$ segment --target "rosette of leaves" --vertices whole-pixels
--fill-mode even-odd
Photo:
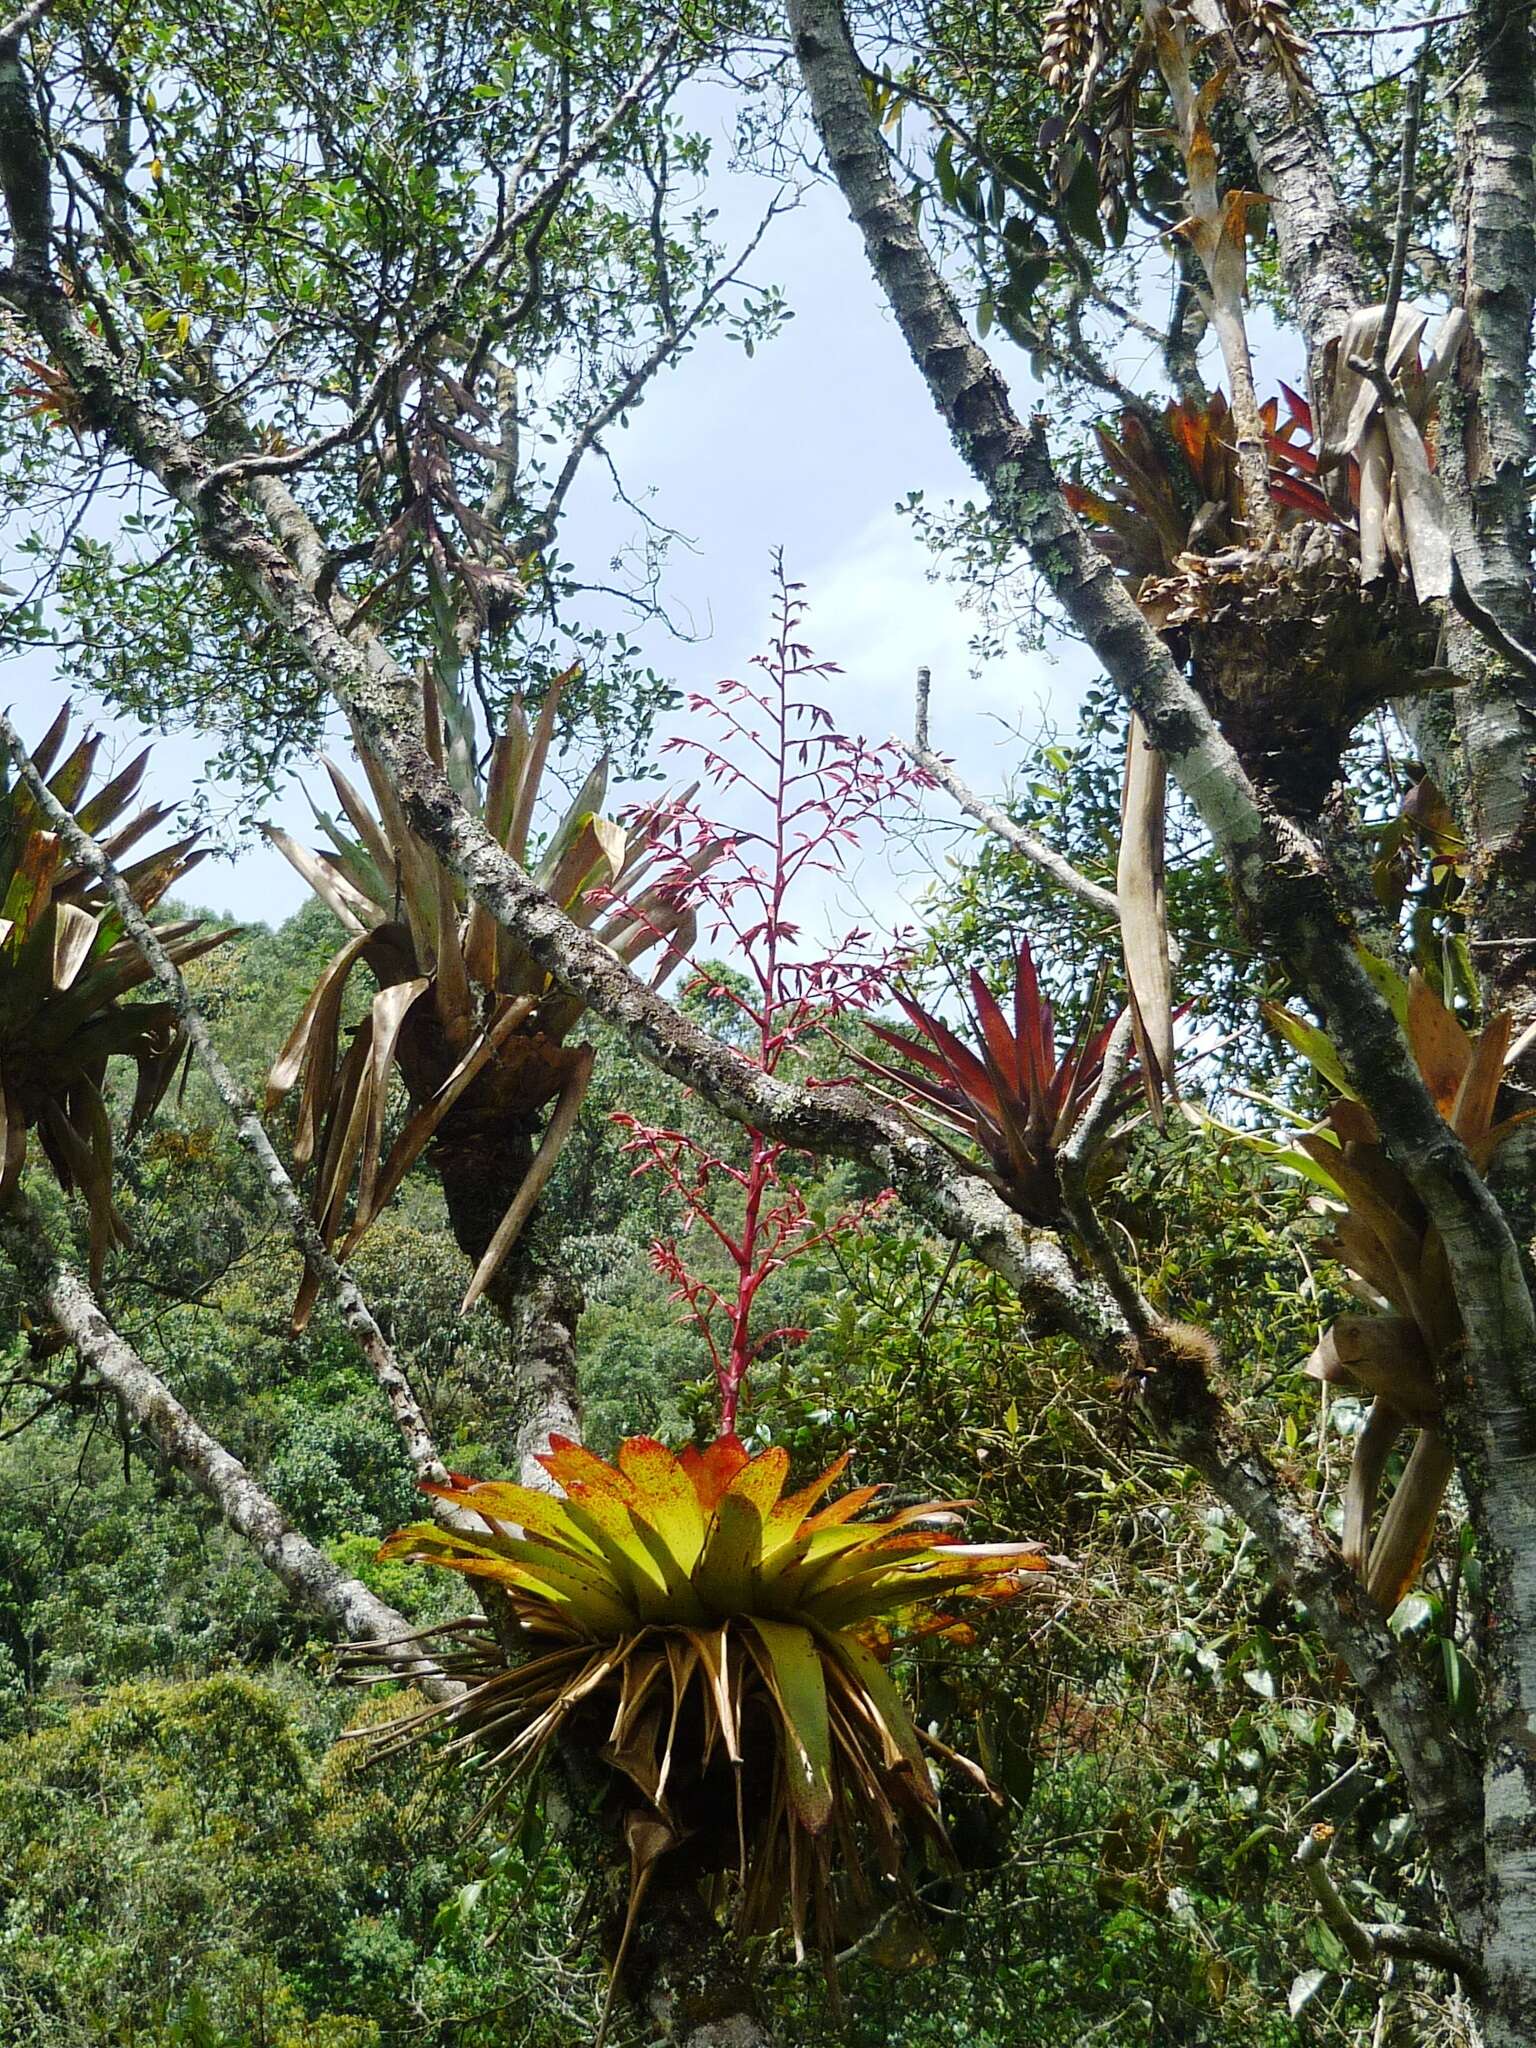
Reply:
[[[1102,421],[1094,429],[1105,477],[1098,490],[1070,480],[1061,486],[1071,508],[1094,528],[1097,547],[1114,563],[1138,599],[1145,579],[1175,576],[1186,553],[1209,554],[1237,544],[1242,537],[1242,503],[1233,420],[1226,398],[1218,389],[1204,406],[1186,400],[1167,404],[1154,430],[1138,413],[1124,412],[1112,426]],[[1311,446],[1311,408],[1284,384],[1285,418],[1279,397],[1267,400],[1260,409],[1269,466],[1269,491],[1275,502],[1294,518],[1345,525],[1318,482],[1318,459]]]
[[[130,1239],[113,1199],[114,1136],[104,1092],[110,1063],[115,1056],[129,1060],[137,1071],[129,1124],[130,1139],[158,1105],[170,1083],[185,1041],[173,1004],[126,1001],[151,973],[101,885],[72,861],[24,782],[11,780],[0,755],[0,1183],[0,1202],[10,1197],[25,1167],[32,1130],[62,1188],[80,1191],[88,1204],[91,1271],[97,1280],[110,1246]],[[147,749],[91,794],[89,788],[101,741],[89,733],[64,753],[70,710],[63,707],[31,756],[55,798],[116,862],[137,906],[146,914],[203,858],[195,834],[131,862],[125,857],[172,815],[169,806],[151,805],[129,815],[150,757]],[[207,933],[197,918],[160,923],[157,937],[173,961],[184,964],[233,936],[232,929]]]
[[[498,927],[408,821],[386,771],[359,734],[357,751],[376,811],[335,763],[324,763],[344,816],[316,813],[329,845],[312,852],[274,826],[265,831],[345,927],[349,936],[327,965],[269,1074],[266,1106],[272,1110],[302,1078],[293,1150],[297,1165],[316,1165],[310,1207],[326,1242],[348,1257],[432,1141],[456,1231],[476,1264],[465,1310],[488,1288],[527,1222],[575,1122],[592,1067],[592,1047],[565,1043],[585,1009],[581,1000],[559,989],[520,943]],[[597,933],[626,964],[661,948],[657,983],[682,959],[695,934],[686,885],[719,851],[711,845],[687,857],[664,840],[665,809],[644,810],[625,827],[603,816],[607,758],[595,764],[532,864],[532,877],[566,915]],[[423,680],[425,728],[434,757],[466,807],[517,861],[528,865],[535,813],[562,695],[575,670],[554,681],[533,724],[515,699],[482,773],[471,714],[454,690]],[[343,1004],[352,975],[361,963],[378,985],[367,1014],[343,1049]],[[402,1078],[414,1111],[385,1150],[392,1082]],[[307,1274],[294,1312],[295,1327],[307,1321],[319,1284]],[[535,1149],[532,1137],[548,1105],[554,1106]]]
[[[1339,1092],[1321,1128],[1300,1138],[1296,1164],[1340,1206],[1330,1245],[1366,1310],[1339,1317],[1323,1335],[1304,1370],[1319,1381],[1347,1386],[1371,1398],[1364,1426],[1357,1439],[1345,1495],[1342,1547],[1347,1560],[1378,1604],[1390,1611],[1412,1586],[1423,1563],[1454,1463],[1442,1426],[1442,1395],[1462,1333],[1443,1239],[1400,1170],[1389,1160],[1371,1115],[1352,1094],[1327,1034],[1281,1009],[1266,1012],[1278,1032]],[[1480,1173],[1528,1111],[1500,1118],[1497,1104],[1512,1027],[1508,1013],[1495,1018],[1474,1038],[1416,969],[1406,983],[1378,961],[1372,971],[1397,1012],[1420,1072],[1440,1114],[1462,1140]],[[1394,1446],[1411,1429],[1414,1445],[1373,1535],[1376,1503]]]
[[[482,1814],[496,1809],[535,1772],[555,1741],[574,1746],[604,1766],[632,1864],[625,1943],[657,1866],[670,1858],[672,1876],[728,1877],[738,1931],[761,1934],[787,1922],[797,1946],[831,1947],[834,1878],[868,1913],[902,1895],[906,1846],[949,1851],[926,1746],[886,1665],[892,1629],[915,1608],[962,1593],[1004,1598],[1048,1562],[1031,1544],[965,1545],[937,1528],[966,1504],[935,1500],[861,1520],[882,1489],[865,1485],[826,1499],[849,1463],[845,1454],[803,1490],[785,1493],[789,1454],[776,1446],[751,1457],[734,1434],[678,1456],[650,1437],[627,1439],[612,1466],[579,1444],[556,1436],[542,1461],[561,1493],[462,1478],[428,1490],[484,1526],[476,1535],[424,1521],[390,1536],[379,1554],[460,1572],[499,1589],[509,1621],[461,1623],[421,1639],[441,1672],[464,1682],[464,1694],[382,1731],[387,1748],[445,1730],[448,1754],[475,1759],[490,1781]],[[949,1616],[929,1614],[927,1629],[956,1627]]]
[[[1066,494],[1150,621],[1169,637],[1227,736],[1270,786],[1303,806],[1314,806],[1336,775],[1340,750],[1362,717],[1394,696],[1440,684],[1446,673],[1433,667],[1436,633],[1407,582],[1362,578],[1363,546],[1374,547],[1380,521],[1373,516],[1363,542],[1360,518],[1363,467],[1352,450],[1315,446],[1313,415],[1304,398],[1282,386],[1284,405],[1272,398],[1259,408],[1275,531],[1264,545],[1252,546],[1244,524],[1234,423],[1220,393],[1205,407],[1169,406],[1157,432],[1129,414],[1097,430],[1105,474],[1099,489],[1070,485]],[[1323,487],[1330,464],[1341,473],[1332,495]]]
[[[971,1046],[936,1016],[899,992],[896,999],[920,1037],[914,1039],[872,1022],[868,1029],[902,1058],[901,1066],[854,1055],[865,1070],[897,1090],[926,1126],[934,1123],[962,1135],[984,1154],[986,1175],[1005,1200],[1030,1222],[1049,1226],[1059,1220],[1063,1205],[1056,1157],[1096,1094],[1114,1024],[1095,1025],[1092,1008],[1075,1041],[1058,1057],[1052,1004],[1043,995],[1028,940],[1020,942],[1009,1017],[978,971],[969,972]],[[1143,1084],[1132,1068],[1118,1085],[1117,1096],[1126,1100]],[[968,1167],[975,1161],[956,1150]]]
[[[1236,421],[1220,390],[1205,403],[1174,401],[1152,422],[1132,410],[1094,428],[1104,469],[1100,488],[1064,482],[1064,494],[1149,619],[1186,641],[1193,592],[1212,588],[1218,565],[1246,577],[1251,552],[1239,544],[1247,533]],[[1130,724],[1116,883],[1128,986],[1132,994],[1138,1050],[1156,1107],[1161,1088],[1173,1086],[1172,987],[1164,882],[1166,767],[1134,717]],[[1272,508],[1281,527],[1314,522],[1320,530],[1341,523],[1317,481],[1317,460],[1310,446],[1310,412],[1298,395],[1283,386],[1286,417],[1276,397],[1258,409]],[[1352,571],[1347,561],[1339,572],[1352,597]]]

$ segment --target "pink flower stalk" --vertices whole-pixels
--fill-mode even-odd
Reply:
[[[727,936],[746,967],[744,991],[700,975],[695,986],[729,1002],[741,1021],[743,1058],[763,1074],[774,1074],[791,1048],[841,1014],[866,1008],[882,996],[901,950],[876,947],[868,930],[855,927],[825,952],[806,953],[791,899],[812,875],[839,875],[867,829],[880,829],[891,801],[927,779],[891,746],[875,746],[835,731],[828,711],[805,691],[839,671],[798,639],[805,607],[778,562],[775,631],[769,652],[753,661],[763,680],[719,682],[712,694],[692,694],[687,708],[718,728],[715,738],[674,737],[666,750],[692,756],[704,781],[749,801],[764,815],[763,828],[723,832],[689,794],[667,810],[681,860],[713,847],[717,855],[691,885],[691,899],[713,942]],[[743,1383],[753,1362],[774,1342],[801,1340],[803,1329],[753,1327],[756,1298],[773,1272],[852,1227],[888,1194],[819,1223],[782,1169],[786,1146],[750,1129],[745,1163],[735,1162],[683,1132],[648,1126],[621,1114],[639,1172],[660,1171],[685,1209],[684,1238],[698,1228],[711,1234],[726,1255],[733,1278],[722,1288],[693,1270],[677,1237],[653,1244],[651,1256],[707,1345],[719,1389],[721,1433],[733,1432]],[[740,1197],[740,1223],[723,1221],[720,1197]]]

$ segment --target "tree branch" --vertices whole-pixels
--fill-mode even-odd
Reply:
[[[1292,1860],[1304,1875],[1324,1920],[1337,1936],[1352,1960],[1363,1968],[1374,1969],[1380,1960],[1391,1958],[1424,1961],[1459,1976],[1474,1992],[1482,1991],[1485,1982],[1480,1965],[1461,1946],[1436,1931],[1394,1922],[1363,1922],[1355,1916],[1336,1885],[1328,1866],[1328,1855],[1335,1831],[1329,1823],[1319,1823],[1305,1832]]]
[[[892,735],[892,743],[963,809],[1004,842],[1086,904],[1118,922],[1119,906],[1114,893],[1081,873],[1050,844],[1012,819],[968,787],[949,761],[932,750],[930,743],[928,718],[931,681],[929,668],[921,667],[917,673],[913,742]]]
[[[87,1284],[54,1247],[32,1205],[19,1193],[0,1217],[0,1242],[30,1297],[46,1308],[87,1370],[114,1394],[166,1458],[210,1500],[231,1530],[251,1544],[269,1570],[297,1602],[354,1640],[380,1644],[402,1678],[413,1678],[432,1699],[455,1697],[459,1687],[431,1673],[406,1647],[388,1648],[410,1632],[411,1623],[356,1579],[348,1577],[292,1525],[244,1466],[198,1423],[108,1321]]]
[[[199,489],[210,492],[257,475],[289,475],[363,436],[391,394],[399,376],[419,358],[423,349],[449,324],[467,289],[514,237],[570,186],[644,97],[682,38],[680,24],[665,33],[646,65],[594,130],[566,154],[535,195],[500,218],[455,277],[441,289],[412,333],[387,356],[348,421],[303,448],[278,454],[247,453],[236,456],[204,475]],[[557,124],[553,118],[538,128],[515,173],[515,182],[530,169]]]

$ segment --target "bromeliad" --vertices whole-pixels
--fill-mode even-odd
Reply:
[[[967,1503],[935,1499],[866,1521],[881,1488],[864,1485],[827,1498],[849,1462],[845,1454],[804,1489],[786,1494],[789,1454],[776,1446],[751,1457],[733,1434],[703,1449],[674,1453],[646,1436],[625,1441],[614,1465],[560,1437],[542,1461],[561,1493],[462,1478],[428,1490],[485,1526],[481,1535],[419,1522],[389,1538],[380,1556],[439,1566],[496,1586],[510,1617],[500,1632],[477,1620],[434,1633],[437,1667],[466,1685],[462,1696],[383,1731],[386,1744],[406,1743],[443,1724],[454,1732],[449,1753],[476,1754],[491,1783],[483,1812],[496,1809],[562,1738],[584,1747],[608,1768],[632,1857],[626,1941],[658,1861],[671,1856],[700,1875],[734,1873],[737,1929],[758,1934],[787,1921],[797,1944],[831,1949],[833,1867],[853,1898],[875,1908],[877,1882],[901,1888],[907,1838],[948,1853],[940,1802],[921,1736],[884,1661],[893,1629],[914,1609],[957,1594],[1004,1598],[1048,1561],[1029,1543],[963,1544],[945,1529]],[[931,1614],[921,1628],[965,1630],[949,1616]]]
[[[1010,1020],[978,971],[969,976],[974,1050],[934,1015],[899,993],[897,1000],[922,1039],[912,1039],[874,1023],[868,1028],[908,1064],[898,1066],[854,1055],[862,1067],[883,1082],[900,1087],[915,1112],[967,1137],[983,1152],[996,1190],[1027,1220],[1048,1226],[1059,1220],[1062,1207],[1056,1157],[1096,1094],[1114,1024],[1096,1025],[1091,1014],[1077,1040],[1058,1057],[1052,1004],[1043,997],[1030,945],[1024,939],[1018,951]],[[1131,1094],[1139,1084],[1132,1074],[1121,1085],[1121,1094]]]
[[[79,1189],[88,1203],[91,1270],[98,1279],[109,1248],[129,1237],[112,1195],[114,1140],[104,1092],[109,1061],[118,1056],[132,1061],[138,1075],[129,1121],[129,1136],[153,1113],[171,1083],[185,1041],[173,1004],[125,1001],[151,974],[101,885],[69,859],[58,836],[44,827],[37,805],[23,782],[6,783],[0,768],[0,1202],[9,1197],[25,1166],[31,1129],[64,1190]],[[59,760],[70,722],[66,705],[32,755],[57,799],[116,861],[165,823],[170,808],[152,804],[129,816],[149,760],[147,749],[92,794],[87,794],[101,741],[88,733]],[[147,914],[203,857],[195,834],[120,867],[137,906]],[[183,964],[234,936],[232,928],[208,933],[200,917],[160,923],[156,935],[174,963]]]
[[[346,823],[318,814],[330,848],[314,853],[272,826],[267,834],[339,919],[349,936],[327,966],[271,1070],[266,1096],[269,1111],[303,1078],[293,1150],[297,1165],[316,1164],[311,1210],[327,1242],[348,1257],[433,1141],[452,1215],[471,1214],[476,1268],[463,1306],[470,1308],[492,1282],[533,1211],[578,1113],[592,1067],[592,1048],[566,1042],[584,1011],[582,1000],[557,987],[522,945],[496,924],[409,823],[383,766],[360,736],[356,745],[378,815],[339,767],[326,763]],[[718,845],[681,849],[664,838],[669,806],[651,807],[622,825],[603,817],[607,760],[593,767],[530,870],[560,911],[593,930],[628,965],[660,949],[657,984],[682,960],[693,937],[690,885],[718,854]],[[575,671],[555,679],[532,726],[516,699],[481,774],[472,713],[448,678],[423,679],[424,723],[429,745],[460,800],[515,860],[529,862],[536,807],[562,696]],[[378,984],[367,1015],[342,1052],[342,1000],[360,961]],[[414,1110],[387,1153],[384,1144],[391,1084],[399,1072]],[[310,1275],[301,1290],[293,1321],[300,1328],[313,1307],[318,1283]],[[532,1135],[548,1105],[554,1104],[535,1150]]]
[[[1442,1418],[1442,1389],[1463,1335],[1443,1239],[1401,1171],[1389,1160],[1369,1111],[1354,1097],[1332,1044],[1324,1032],[1282,1009],[1266,1008],[1271,1024],[1338,1093],[1321,1128],[1299,1138],[1299,1166],[1340,1207],[1331,1245],[1368,1313],[1341,1315],[1324,1333],[1305,1367],[1311,1378],[1356,1388],[1371,1398],[1346,1487],[1342,1544],[1346,1558],[1377,1602],[1390,1612],[1418,1577],[1454,1465]],[[1437,1110],[1464,1143],[1480,1173],[1528,1111],[1500,1118],[1496,1108],[1512,1031],[1509,1014],[1496,1016],[1475,1039],[1416,969],[1406,981],[1374,958],[1369,969],[1392,1004]],[[1395,1443],[1412,1426],[1415,1444],[1373,1537],[1376,1499]]]

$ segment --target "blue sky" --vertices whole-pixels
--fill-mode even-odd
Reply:
[[[895,503],[917,488],[933,503],[970,494],[972,485],[930,404],[867,269],[859,239],[834,190],[812,184],[798,209],[775,223],[754,262],[755,279],[781,283],[794,313],[780,335],[749,359],[722,334],[710,334],[679,368],[662,378],[611,445],[630,491],[651,490],[654,511],[694,543],[673,551],[666,584],[671,604],[703,637],[684,643],[657,626],[637,633],[653,665],[688,689],[740,671],[767,635],[773,551],[781,546],[812,607],[807,629],[819,656],[844,668],[827,701],[842,727],[875,738],[910,730],[913,677],[923,663],[934,672],[933,737],[979,785],[996,790],[1020,757],[1014,731],[1036,732],[1048,713],[1067,720],[1085,671],[1078,651],[1010,654],[973,679],[968,643],[975,625],[948,584],[929,580],[930,556]],[[240,919],[278,921],[304,901],[304,885],[275,851],[259,845],[203,869],[198,894]],[[607,474],[594,463],[572,495],[561,542],[566,557],[597,579],[637,526],[633,512],[614,504]],[[861,908],[897,918],[922,877],[911,861],[895,875],[885,855],[853,879]],[[158,740],[154,792],[175,798],[201,773],[212,746],[193,733]],[[761,181],[719,170],[711,179],[724,237],[744,237],[768,193]],[[14,666],[9,679],[23,732],[37,732],[58,703],[58,684],[43,663]],[[309,808],[295,784],[267,814],[307,837]],[[1030,402],[1026,362],[1007,349],[1020,403]]]

